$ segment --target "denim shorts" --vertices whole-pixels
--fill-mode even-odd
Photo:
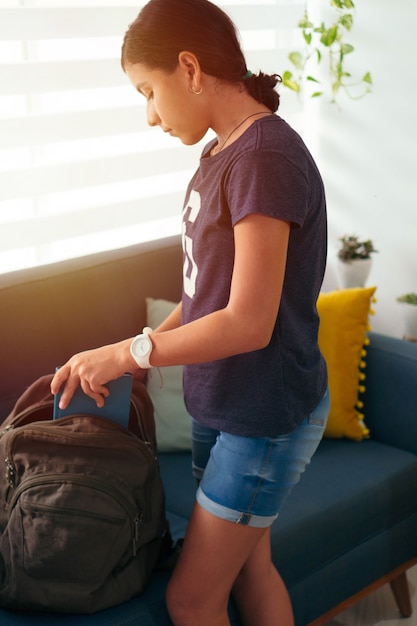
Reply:
[[[260,437],[256,438],[233,435],[208,428],[193,419],[192,429],[193,472],[197,480],[201,480],[197,493],[197,501],[208,512],[227,521],[260,528],[270,526],[277,517],[281,506],[309,463],[321,440],[326,425],[330,404],[329,392],[327,390],[318,407],[291,433],[274,438]]]

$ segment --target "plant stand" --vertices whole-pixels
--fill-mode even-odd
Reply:
[[[338,259],[337,271],[339,286],[341,288],[345,288],[364,287],[370,273],[372,264],[372,258],[366,259],[355,259],[345,262]]]
[[[403,337],[405,340],[417,342],[417,305],[407,303],[403,302],[405,303],[400,303],[402,314],[404,329],[404,335]]]

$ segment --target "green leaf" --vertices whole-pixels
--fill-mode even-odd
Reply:
[[[335,41],[337,37],[338,33],[338,29],[336,25],[331,27],[324,32],[323,33],[320,40],[322,44],[326,46],[326,47],[330,47]]]
[[[303,34],[304,40],[306,41],[307,45],[311,45],[312,38],[312,34],[311,33],[307,33],[304,29]]]
[[[322,92],[314,92],[311,96],[311,98],[315,98],[320,96],[324,93]]]
[[[322,56],[321,51],[317,48],[316,47],[317,60],[317,64],[319,64],[321,62]]]
[[[294,81],[293,76],[291,72],[287,71],[283,74],[282,80],[283,78],[283,85],[288,88],[296,92],[300,92],[301,91],[301,87],[299,83],[295,80]]]
[[[315,28],[314,31],[316,33],[323,33],[327,30],[326,29],[324,22],[322,22],[320,26]]]
[[[347,9],[351,9],[355,7],[353,0],[331,0],[331,5],[336,7],[341,10]]]
[[[298,24],[298,27],[302,29],[311,29],[315,26],[314,25],[309,19],[307,13],[305,13],[303,17],[304,18],[301,18]]]
[[[370,72],[365,72],[367,73],[363,76],[362,81],[368,84],[372,85],[372,78]]]
[[[350,30],[353,24],[353,16],[350,14],[346,14],[342,15],[339,21],[339,23],[345,27],[348,31]]]
[[[291,52],[288,57],[291,63],[298,69],[302,69],[303,67],[303,57],[301,53],[296,51],[295,52]]]
[[[340,51],[342,55],[345,55],[350,53],[353,52],[354,48],[352,45],[346,43],[342,43],[340,47]]]
[[[320,83],[320,81],[312,76],[310,75],[306,77],[306,80],[317,83]]]

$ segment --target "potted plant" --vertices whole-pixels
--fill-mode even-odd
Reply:
[[[377,252],[371,239],[361,241],[357,235],[345,235],[340,238],[341,246],[338,251],[338,273],[340,286],[343,288],[358,287],[363,287],[365,284],[370,272],[372,263],[372,254]]]
[[[412,341],[417,341],[417,293],[411,292],[402,295],[397,298],[397,302],[401,303],[402,309],[403,320],[404,326],[404,339]]]

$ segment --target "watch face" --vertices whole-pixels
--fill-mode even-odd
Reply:
[[[142,338],[137,341],[135,348],[135,352],[139,355],[137,356],[146,356],[150,351],[151,343],[149,339],[146,338]]]

